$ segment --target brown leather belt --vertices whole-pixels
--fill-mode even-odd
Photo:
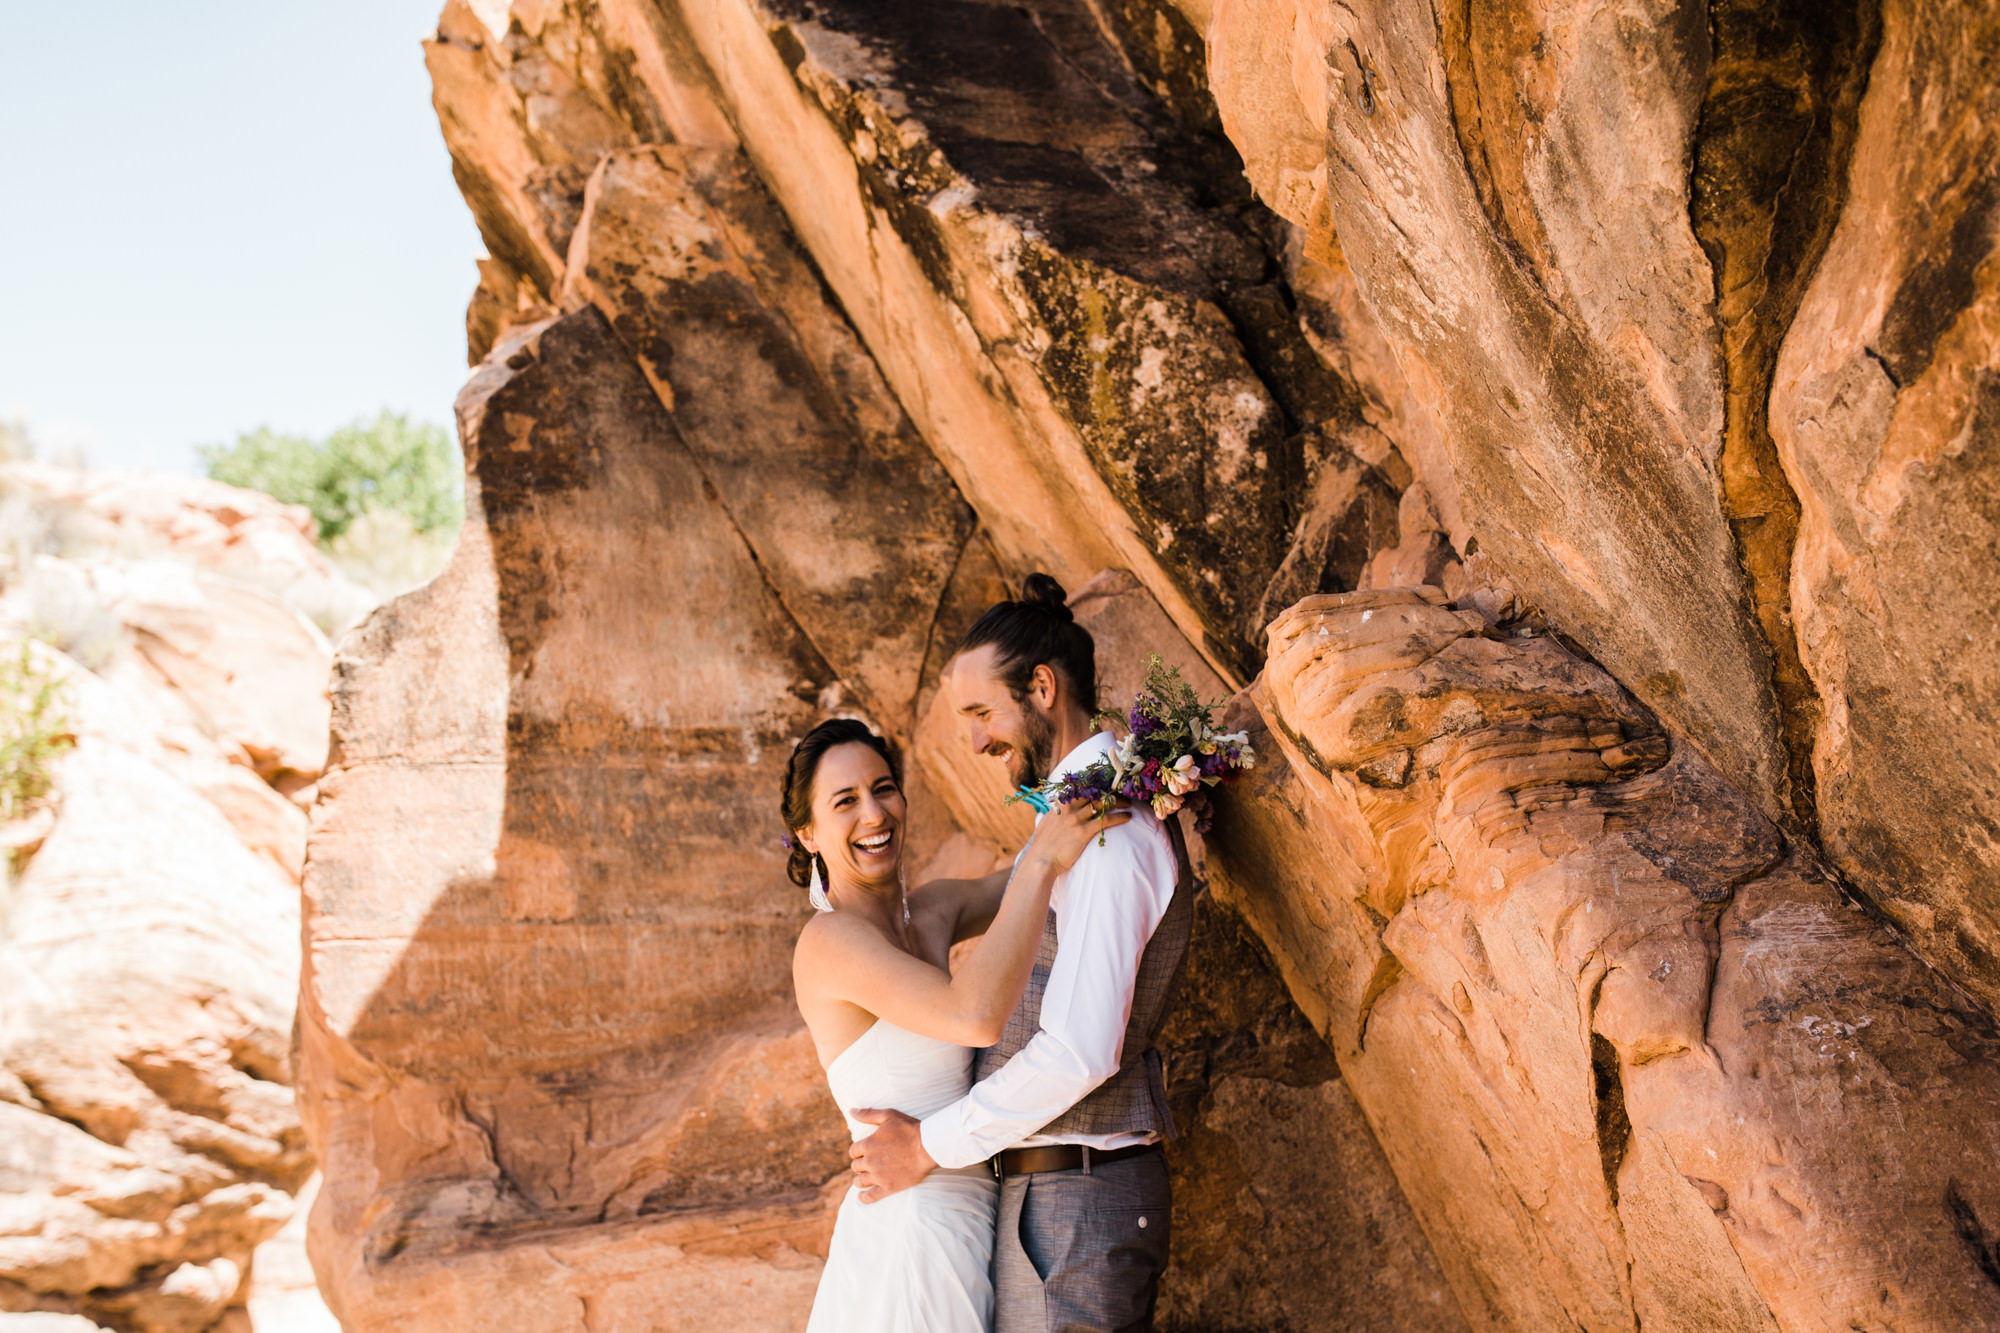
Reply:
[[[1146,1143],[1113,1150],[1092,1149],[1072,1144],[1040,1146],[1005,1150],[988,1161],[997,1178],[1057,1171],[1083,1169],[1087,1162],[1094,1166],[1161,1151],[1158,1143]]]

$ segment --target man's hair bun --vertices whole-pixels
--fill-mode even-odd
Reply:
[[[1023,583],[1022,601],[1048,612],[1063,622],[1074,621],[1074,614],[1067,604],[1067,597],[1064,589],[1052,576],[1038,572],[1029,575]]]
[[[1095,643],[1086,628],[1077,624],[1061,584],[1047,573],[1035,572],[1025,578],[1019,600],[1004,601],[989,608],[962,637],[952,656],[990,645],[997,649],[997,673],[1017,702],[1025,698],[1036,666],[1045,664],[1067,677],[1076,700],[1088,713],[1096,707]]]

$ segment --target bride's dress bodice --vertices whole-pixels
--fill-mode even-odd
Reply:
[[[920,1119],[960,1099],[971,1086],[973,1051],[969,1048],[918,1034],[879,1019],[865,1033],[835,1058],[825,1071],[828,1084],[843,1113],[866,1108],[894,1109]],[[851,1135],[858,1140],[872,1132],[874,1127],[847,1117]]]
[[[994,1303],[991,1269],[997,1182],[982,1164],[954,1170],[937,1169],[912,1187],[868,1205],[861,1202],[852,1188],[840,1206],[807,1333],[991,1333]],[[973,1050],[878,1021],[828,1065],[825,1078],[843,1113],[859,1109],[893,1109],[921,1119],[961,1098],[971,1086]],[[850,1133],[859,1140],[876,1128],[848,1118]]]

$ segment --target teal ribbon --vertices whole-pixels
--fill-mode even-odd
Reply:
[[[1053,809],[1052,802],[1038,789],[1024,785],[1017,789],[1017,798],[1027,803],[1040,814],[1046,815]]]

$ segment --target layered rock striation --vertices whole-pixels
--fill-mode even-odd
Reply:
[[[1158,650],[1261,734],[1269,761],[1222,805],[1175,1052],[1177,1248],[1161,1314],[1169,1328],[1800,1329],[1975,1327],[2000,1320],[1991,870],[1993,621],[1976,596],[1990,535],[1992,6],[1216,0],[888,5],[852,0],[452,0],[426,48],[454,170],[489,247],[466,324],[475,373],[459,405],[472,517],[449,572],[377,614],[344,653],[307,887],[303,1104],[329,1180],[314,1217],[316,1264],[350,1329],[437,1319],[551,1329],[795,1325],[809,1298],[843,1164],[838,1123],[787,995],[785,951],[806,910],[778,873],[775,779],[791,739],[828,711],[862,715],[907,746],[916,832],[939,866],[984,868],[1026,830],[935,694],[941,655],[971,615],[1031,568],[1057,573],[1100,638],[1110,703]]]
[[[1995,648],[1985,610],[1950,600],[1990,543],[1977,448],[1991,429],[1978,404],[1995,346],[1985,306],[1993,224],[1989,178],[1991,5],[1663,5],[1615,12],[1585,6],[1269,5],[1187,6],[1207,38],[1217,104],[1262,199],[1348,259],[1408,378],[1440,416],[1471,532],[1552,621],[1895,922],[1927,958],[1992,1007],[1999,972],[1983,960],[1990,908],[1970,886],[1993,814],[1988,747],[1961,722],[1983,706],[1970,668]]]
[[[2000,1294],[1967,1251],[1962,1219],[1991,1208],[1999,1072],[1992,1021],[1797,855],[1755,806],[1610,680],[1542,634],[1504,636],[1426,588],[1308,598],[1273,625],[1271,664],[1250,697],[1289,764],[1230,806],[1212,844],[1221,893],[1272,943],[1292,992],[1323,1032],[1433,1240],[1471,1316],[1492,1327],[1707,1328],[1980,1327],[2000,1316]],[[1324,834],[1310,849],[1283,826],[1289,820]]]

